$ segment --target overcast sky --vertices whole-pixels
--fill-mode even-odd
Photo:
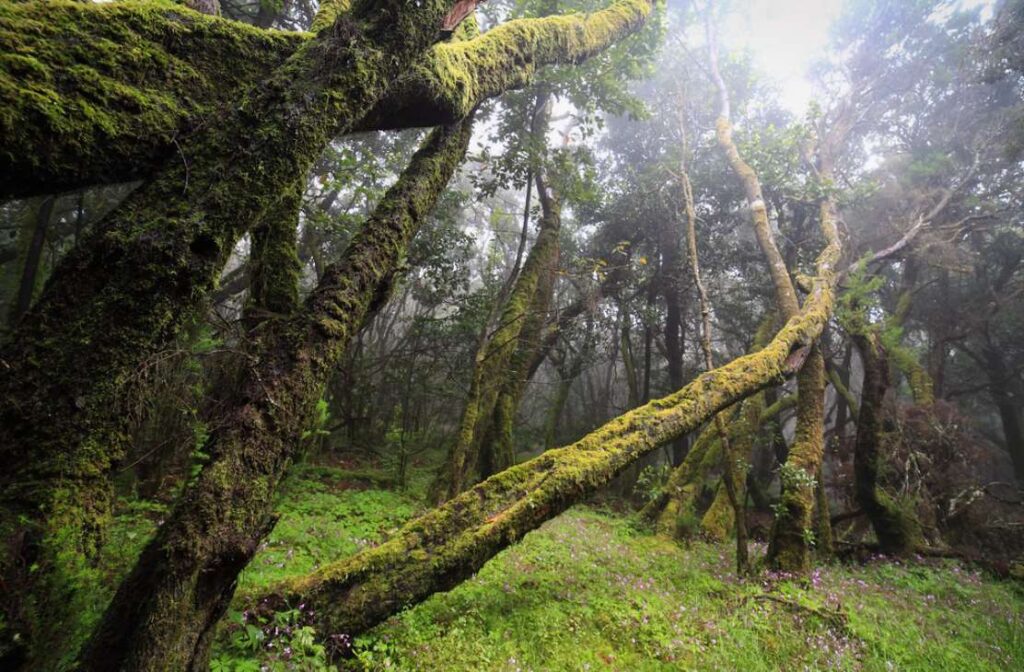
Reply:
[[[731,11],[722,34],[722,45],[725,50],[748,48],[760,70],[768,74],[775,80],[780,93],[781,102],[795,113],[802,113],[812,97],[812,87],[806,76],[807,68],[821,52],[827,43],[829,27],[842,9],[843,0],[736,0],[734,7],[743,11]],[[984,6],[989,16],[995,0],[959,0],[962,7]]]

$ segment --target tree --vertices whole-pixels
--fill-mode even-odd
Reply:
[[[416,89],[402,74],[440,74],[432,65],[443,61],[446,73],[426,86],[432,101],[457,93],[452,121],[465,117],[480,100],[528,80],[537,65],[583,60],[641,27],[652,3],[626,0],[591,15],[511,22],[474,40],[433,46],[448,3],[440,0],[423,3],[369,2],[325,4],[335,17],[314,36],[281,37],[163,3],[119,3],[103,7],[70,3],[26,3],[3,8],[6,40],[29,36],[6,51],[20,55],[4,63],[4,181],[15,194],[143,175],[147,180],[56,267],[41,297],[4,347],[0,448],[10,467],[3,482],[4,538],[13,538],[22,519],[32,524],[4,560],[4,577],[24,596],[23,611],[7,630],[29,640],[39,663],[65,654],[46,647],[48,628],[62,629],[77,570],[89,566],[110,511],[109,476],[124,454],[124,424],[115,404],[121,382],[141,359],[170,340],[209,293],[236,240],[275,212],[280,195],[301,179],[331,138],[368,126],[431,125],[440,121],[429,108],[384,102],[389,91]],[[410,175],[417,187],[406,185],[391,200],[409,204],[407,213],[386,207],[363,240],[383,234],[389,243],[362,256],[355,251],[296,319],[305,321],[268,337],[258,360],[294,371],[277,379],[283,386],[276,397],[263,387],[239,398],[235,427],[207,440],[211,460],[177,505],[177,520],[140,560],[139,568],[156,568],[168,592],[154,586],[146,605],[126,609],[129,591],[116,598],[94,640],[111,647],[86,649],[82,662],[92,666],[130,664],[136,669],[162,668],[171,661],[201,667],[209,630],[229,599],[234,577],[272,522],[265,507],[310,409],[325,381],[321,375],[386,289],[411,230],[448,179],[459,151],[436,148],[443,138],[461,137],[465,132],[440,135]],[[278,446],[260,458],[243,448],[242,433],[272,426],[278,430],[264,436]],[[178,612],[166,602],[176,586],[190,585],[204,594],[189,614]],[[261,475],[238,492],[223,471],[254,458]],[[154,87],[146,59],[174,61],[183,76]],[[76,74],[75,93],[61,96],[48,78],[54,67]],[[137,608],[176,617],[160,624],[121,617]],[[110,41],[135,43],[145,59],[121,50],[103,55]],[[241,524],[238,533],[218,537],[216,518]],[[300,356],[304,341],[326,347],[331,355]],[[43,157],[28,148],[45,135],[53,152]],[[256,504],[246,515],[231,506],[235,494]],[[69,30],[80,36],[78,51],[61,47]],[[197,114],[217,109],[217,125],[199,124]],[[389,120],[369,121],[377,104],[387,105]],[[43,100],[59,100],[63,111],[55,115]],[[185,39],[166,40],[185,23]],[[199,571],[205,562],[220,569],[212,574]],[[433,154],[445,157],[444,169],[434,165]],[[35,569],[30,576],[21,560],[27,557]],[[205,507],[215,518],[194,518]]]

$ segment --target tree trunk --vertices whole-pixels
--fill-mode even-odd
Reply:
[[[469,484],[473,467],[478,465],[483,476],[512,463],[511,429],[515,414],[544,319],[551,292],[552,270],[557,264],[561,218],[557,200],[549,193],[539,171],[536,178],[538,192],[544,209],[538,236],[516,281],[493,334],[483,343],[476,356],[470,392],[463,413],[458,434],[441,473],[432,489],[439,501],[455,497]],[[495,451],[502,450],[500,457]]]
[[[237,577],[277,519],[271,513],[272,496],[309,421],[310,412],[354,334],[386,298],[412,236],[433,207],[463,157],[470,137],[470,121],[432,134],[353,241],[342,260],[330,270],[296,317],[268,325],[255,362],[202,450],[212,458],[180,498],[174,510],[145,549],[128,578],[121,585],[79,662],[89,670],[205,670],[211,631],[230,603]]]
[[[165,346],[204,302],[237,239],[271,206],[283,187],[301,178],[329,140],[352,126],[384,94],[387,83],[425,51],[437,35],[432,28],[447,9],[443,0],[433,0],[403,9],[395,6],[342,20],[337,30],[306,42],[256,90],[226,110],[217,124],[206,124],[178,142],[179,155],[156,178],[138,189],[57,266],[40,298],[0,353],[6,373],[0,380],[0,456],[7,466],[0,485],[5,528],[27,518],[27,533],[6,551],[37,566],[31,576],[6,577],[11,585],[25,587],[19,579],[27,579],[43,611],[27,619],[61,633],[64,622],[79,610],[65,608],[77,593],[61,565],[92,561],[111,513],[110,475],[125,453],[126,417],[118,403],[143,360]],[[53,640],[44,634],[35,641]]]
[[[987,347],[982,353],[986,366],[986,374],[990,382],[990,392],[997,408],[1002,426],[1006,448],[1011,458],[1018,483],[1024,484],[1024,431],[1021,420],[1021,400],[1024,396],[1013,391],[1013,382],[1001,355],[995,348]]]
[[[493,471],[481,471],[481,477],[488,477],[515,464],[515,455],[513,429],[519,405],[531,376],[531,364],[539,354],[542,333],[547,322],[552,300],[555,276],[558,269],[559,246],[556,240],[560,230],[560,206],[538,174],[537,185],[544,211],[544,218],[551,221],[547,224],[542,223],[542,229],[554,226],[556,239],[552,250],[546,251],[546,266],[539,269],[540,278],[529,311],[528,318],[520,334],[519,341],[497,401],[491,432],[495,436],[492,451],[496,458]],[[526,272],[533,272],[532,268]]]
[[[882,458],[884,398],[889,386],[888,363],[876,333],[861,334],[853,333],[851,337],[861,359],[864,375],[857,425],[854,460],[856,497],[859,505],[868,516],[883,551],[890,554],[904,555],[913,551],[921,542],[921,531],[915,517],[879,488],[878,481]]]
[[[822,357],[817,348],[812,348],[808,361],[798,377],[799,396],[797,418],[797,440],[791,449],[783,473],[782,512],[776,519],[769,548],[769,561],[780,569],[792,571],[804,571],[808,568],[813,506],[813,485],[823,451],[824,414],[823,410],[824,368]],[[799,310],[799,302],[785,262],[777,246],[769,222],[766,205],[758,175],[742,158],[732,136],[729,93],[718,67],[717,43],[711,21],[712,3],[707,14],[706,26],[708,39],[710,69],[719,93],[719,116],[716,122],[717,140],[733,171],[743,184],[749,205],[756,238],[767,263],[774,287],[776,304],[783,317],[790,320]],[[826,239],[831,240],[835,234],[834,203],[827,197],[820,207],[820,224]],[[822,176],[829,177],[826,170],[822,170]]]

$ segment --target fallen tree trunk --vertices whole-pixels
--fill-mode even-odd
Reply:
[[[802,311],[786,323],[771,342],[757,353],[746,355],[701,376],[677,392],[630,411],[565,448],[552,450],[496,475],[410,523],[386,543],[345,560],[328,564],[309,576],[284,583],[267,594],[248,598],[258,604],[273,605],[304,602],[315,612],[319,632],[352,635],[365,630],[436,592],[449,589],[472,575],[502,549],[604,485],[641,456],[687,432],[693,431],[717,412],[797,371],[832,313],[835,266],[841,249],[837,235],[828,235],[829,243],[818,258],[818,276]]]

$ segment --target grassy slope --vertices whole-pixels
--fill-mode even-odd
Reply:
[[[729,548],[698,543],[686,548],[636,529],[628,518],[578,506],[498,556],[473,579],[448,593],[437,595],[355,641],[358,659],[345,664],[351,669],[465,670],[847,670],[1024,670],[1024,590],[1019,583],[995,581],[950,563],[892,564],[883,560],[863,566],[829,566],[802,582],[765,573],[743,583],[735,580]],[[375,542],[417,511],[416,499],[389,491],[365,488],[367,481],[325,468],[300,468],[289,480],[280,497],[281,521],[240,581],[240,590],[251,590]],[[272,623],[253,623],[244,614],[230,614],[214,657],[214,671],[327,669],[298,608]],[[131,534],[142,533],[136,516]]]

